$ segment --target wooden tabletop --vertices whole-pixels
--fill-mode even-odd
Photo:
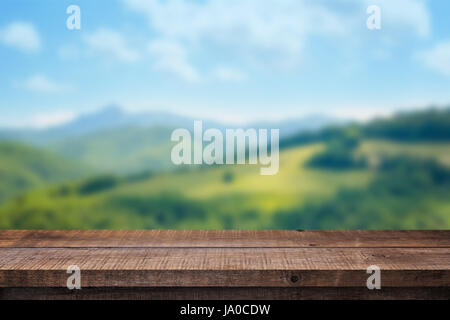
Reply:
[[[279,288],[366,288],[367,268],[373,265],[380,267],[383,288],[437,288],[448,295],[450,286],[450,231],[0,231],[0,288],[65,288],[68,276],[67,268],[73,264],[81,269],[82,288]]]

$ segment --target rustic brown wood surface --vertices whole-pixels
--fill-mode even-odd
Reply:
[[[143,288],[139,287],[133,288],[101,287],[103,288],[84,288],[80,290],[70,290],[63,288],[16,288],[0,289],[0,299],[23,299],[27,300],[42,299],[75,300],[179,300],[275,300],[353,300],[360,299],[369,300],[392,299],[405,299],[412,300],[429,299],[448,300],[449,294],[449,289],[444,287],[434,288],[384,288],[380,290],[370,290],[361,287],[327,288],[306,287],[302,288],[266,288],[262,287],[250,288],[238,288],[216,287],[205,288],[185,287]]]
[[[0,298],[26,298],[35,293],[37,298],[70,298],[82,296],[86,298],[207,298],[277,298],[281,299],[314,298],[450,298],[450,231],[0,231]],[[77,265],[81,270],[81,283],[83,289],[76,293],[66,289],[67,267]],[[366,289],[367,269],[372,264],[381,268],[382,290],[376,292]]]
[[[262,247],[266,248],[293,247],[376,247],[386,248],[391,247],[437,247],[450,248],[450,230],[446,231],[155,231],[114,231],[104,230],[100,231],[94,230],[72,231],[48,231],[0,230],[0,247],[22,248],[33,247],[43,247],[47,248],[62,247],[162,247]]]

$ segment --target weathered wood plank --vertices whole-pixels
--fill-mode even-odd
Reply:
[[[66,270],[71,265],[79,266],[82,273],[82,285],[86,287],[181,287],[290,287],[294,286],[313,287],[345,287],[366,286],[367,275],[366,270],[371,264],[381,267],[383,287],[429,287],[450,286],[450,249],[446,248],[257,248],[76,248],[69,249],[47,248],[0,248],[0,287],[64,287],[68,276]]]
[[[0,299],[74,299],[307,299],[448,299],[450,295],[450,231],[204,231],[0,231]],[[381,267],[382,291],[370,291],[366,288],[367,268],[370,264]],[[81,270],[82,291],[69,291],[65,289],[68,276],[66,270],[71,265],[78,265]]]
[[[334,270],[294,270],[288,271],[264,270],[250,271],[246,270],[232,271],[220,271],[216,270],[210,271],[197,271],[193,270],[179,271],[163,270],[159,271],[151,270],[81,270],[81,284],[82,288],[95,287],[183,287],[187,288],[196,287],[321,287],[357,287],[366,288],[366,283],[368,276],[365,271],[345,270],[338,271]],[[0,288],[41,287],[66,287],[68,275],[64,270],[22,270],[20,271],[0,271]],[[450,287],[450,275],[449,271],[435,270],[422,271],[416,270],[408,271],[388,270],[382,273],[382,284],[383,288],[394,287]]]
[[[107,230],[99,231],[88,230],[84,231],[46,231],[0,230],[0,248],[40,248],[70,248],[83,247],[90,248],[101,247],[105,248],[114,247],[140,247],[144,248],[159,247],[209,247],[226,248],[230,247],[243,248],[261,247],[266,248],[290,247],[297,248],[322,247],[386,247],[419,247],[423,248],[432,247],[450,248],[450,230],[440,231],[301,231],[166,231],[111,231]]]
[[[65,270],[68,265],[76,264],[81,268],[87,270],[219,270],[364,270],[370,265],[374,264],[385,270],[450,270],[450,249],[444,248],[276,248],[126,248],[74,248],[70,249],[54,248],[9,248],[0,250],[0,270]]]
[[[448,300],[450,296],[450,287],[424,288],[382,288],[382,290],[369,290],[365,288],[337,288],[333,287],[319,288],[232,288],[223,287],[207,288],[177,288],[173,287],[165,288],[125,288],[109,287],[107,288],[84,288],[80,290],[70,290],[63,288],[0,288],[0,300],[236,300],[362,300],[378,300],[382,299],[389,300],[397,299],[408,300]]]

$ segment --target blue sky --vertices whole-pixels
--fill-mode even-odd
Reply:
[[[92,112],[112,103],[121,105],[129,111],[164,110],[201,118],[213,118],[239,122],[266,119],[278,119],[313,114],[362,119],[395,111],[450,103],[450,2],[432,0],[150,0],[1,0],[0,8],[0,126],[31,126],[42,127],[66,121],[80,113]],[[66,26],[66,8],[73,4],[81,8],[81,30],[69,30]],[[377,4],[381,9],[381,30],[368,30],[366,7]]]

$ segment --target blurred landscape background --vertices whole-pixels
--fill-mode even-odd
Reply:
[[[404,113],[366,123],[326,124],[314,118],[319,128],[298,131],[281,139],[280,170],[276,176],[260,176],[259,167],[251,165],[175,167],[171,164],[170,151],[173,145],[170,141],[172,127],[150,123],[159,116],[148,114],[130,119],[116,107],[111,107],[99,113],[88,115],[66,125],[48,130],[2,132],[0,146],[0,228],[42,229],[83,228],[134,229],[174,228],[206,229],[441,229],[450,227],[450,109]],[[192,120],[173,117],[173,125],[180,121],[192,126]],[[282,129],[291,123],[276,123]],[[162,118],[168,121],[172,117],[167,114]]]
[[[66,9],[72,1],[45,1],[3,0],[0,9],[0,229],[450,229],[450,39],[449,4],[422,0],[378,1],[384,17],[381,31],[369,31],[366,27],[368,1],[260,1],[130,0],[104,1],[101,7],[85,0],[77,1],[82,13],[82,30],[68,30]],[[280,167],[277,176],[261,176],[258,165],[195,166],[174,166],[171,161],[171,133],[178,128],[192,129],[194,120],[203,120],[206,128],[280,128]]]

